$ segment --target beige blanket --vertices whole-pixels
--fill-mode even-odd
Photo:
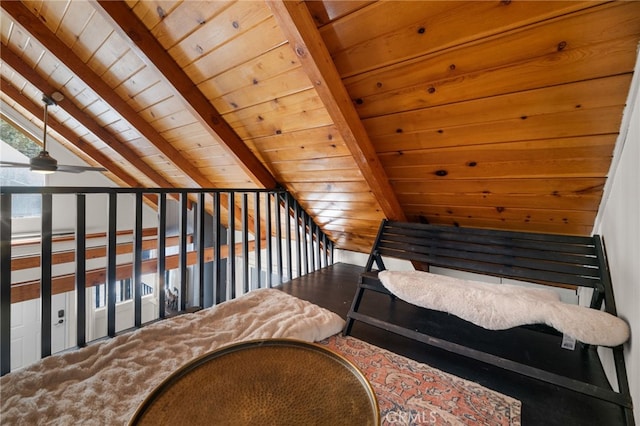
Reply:
[[[386,288],[399,298],[415,305],[452,314],[482,327],[493,330],[500,330],[527,324],[546,324],[584,343],[605,346],[617,346],[627,341],[630,334],[629,326],[625,321],[608,313],[585,307],[561,302],[557,293],[551,290],[504,284],[491,284],[418,271],[381,271],[378,276]]]
[[[1,409],[0,418],[2,425],[22,424],[101,425],[126,424],[146,395],[174,371],[194,358],[226,345],[242,341],[267,338],[290,338],[308,341],[319,341],[339,332],[345,322],[336,314],[275,289],[263,289],[251,292],[235,300],[192,314],[188,314],[156,323],[130,333],[68,353],[49,357],[31,366],[0,378]]]

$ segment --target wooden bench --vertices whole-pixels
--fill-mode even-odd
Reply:
[[[383,220],[364,271],[361,275],[343,334],[351,334],[355,320],[461,355],[619,405],[624,410],[628,424],[634,424],[631,399],[623,355],[623,345],[612,348],[619,391],[615,391],[607,384],[594,384],[579,378],[538,366],[548,364],[550,359],[571,351],[561,348],[561,334],[556,332],[554,337],[553,352],[543,351],[546,362],[538,363],[508,358],[502,353],[487,349],[486,340],[496,336],[503,343],[510,330],[488,331],[451,315],[436,313],[420,308],[420,319],[410,323],[399,324],[380,319],[380,311],[393,308],[394,304],[404,302],[396,299],[382,284],[377,277],[379,271],[386,270],[384,258],[400,259],[412,262],[415,269],[427,271],[432,266],[552,286],[570,288],[587,287],[594,290],[589,305],[594,309],[605,308],[606,312],[616,316],[616,307],[603,242],[599,236],[586,237],[476,229],[390,221]],[[391,295],[388,308],[378,305],[362,313],[361,306],[366,289]],[[472,331],[455,336],[443,336],[431,331],[442,330],[442,321],[457,321],[464,324],[456,324],[455,330],[468,326]],[[518,332],[552,334],[556,331],[545,326],[526,326]],[[573,352],[589,351],[592,358],[598,359],[595,346],[579,345]],[[425,326],[429,321],[429,315],[436,315],[435,327]],[[484,345],[473,343],[474,337],[481,335]],[[575,364],[583,363],[584,356],[579,355]],[[533,342],[526,338],[517,345]]]

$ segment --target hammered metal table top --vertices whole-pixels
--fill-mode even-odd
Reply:
[[[141,405],[132,419],[131,424],[150,425],[171,424],[206,425],[290,425],[313,424],[348,425],[379,425],[379,412],[375,395],[368,381],[354,365],[336,353],[314,344],[288,339],[270,339],[236,344],[200,357],[174,373],[152,392]]]

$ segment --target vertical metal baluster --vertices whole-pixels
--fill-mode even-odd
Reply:
[[[328,251],[327,240],[328,240],[326,235],[323,231],[322,235],[323,253],[324,263],[325,267],[328,266],[329,266],[328,257]]]
[[[180,201],[179,237],[179,265],[180,287],[180,311],[185,311],[187,306],[187,238],[188,216],[187,218],[188,210],[188,198],[187,193],[182,192],[179,197]]]
[[[243,290],[246,294],[249,290],[249,255],[248,232],[248,221],[249,217],[248,212],[248,194],[243,192],[242,201],[242,247],[243,269]]]
[[[301,225],[300,208],[298,203],[294,199],[294,213],[295,229],[296,251],[296,259],[297,277],[302,276],[302,265],[301,242]]]
[[[290,281],[292,278],[292,254],[291,243],[292,245],[291,236],[291,218],[290,203],[291,197],[289,193],[285,193],[285,198],[286,225],[286,248],[287,270],[287,281]]]
[[[86,194],[76,194],[76,221],[75,240],[76,246],[75,253],[76,275],[75,273],[76,289],[76,343],[78,347],[86,346]]]
[[[316,255],[317,261],[316,263],[317,267],[316,269],[320,269],[322,268],[321,261],[321,255],[322,251],[321,244],[320,230],[319,226],[315,225],[316,244],[317,256]]]
[[[308,250],[308,243],[307,239],[308,239],[306,212],[303,210],[301,210],[301,215],[302,237],[302,246],[304,257],[303,268],[304,266],[304,275],[307,275],[309,272],[309,265],[308,261],[309,257]]]
[[[134,236],[133,271],[134,303],[134,323],[135,327],[140,327],[142,324],[142,255],[143,211],[142,193],[138,191],[135,195],[135,219]]]
[[[260,192],[256,192],[255,195],[254,218],[255,236],[255,268],[257,273],[256,282],[256,288],[261,288],[261,245],[260,206]]]
[[[107,278],[106,282],[107,292],[107,333],[110,338],[116,335],[116,257],[117,231],[117,224],[116,220],[117,214],[117,192],[109,192],[108,219],[107,246]]]
[[[205,226],[204,222],[205,218],[205,193],[199,193],[198,198],[196,224],[197,264],[198,275],[199,303],[200,308],[204,307],[204,299],[205,257],[204,259],[205,251]]]
[[[41,309],[41,358],[51,355],[52,317],[52,263],[51,259],[52,255],[52,193],[44,193],[42,197],[41,228],[41,278],[40,287]]]
[[[158,201],[158,237],[157,260],[157,271],[159,299],[159,318],[164,319],[166,315],[165,311],[166,305],[166,297],[165,292],[166,282],[165,277],[166,279],[166,193],[160,193]]]
[[[265,200],[266,200],[265,212],[266,214],[265,223],[266,221],[266,227],[265,231],[267,240],[266,255],[266,264],[267,270],[266,274],[267,281],[266,285],[268,289],[272,287],[272,240],[271,236],[272,234],[271,211],[271,193],[267,192]]]
[[[280,194],[275,192],[274,197],[275,220],[276,232],[276,266],[278,281],[277,283],[280,284],[283,282],[283,262],[282,255],[283,257],[282,246],[281,214]]]
[[[227,300],[235,299],[236,294],[235,287],[236,276],[235,265],[235,192],[230,192],[228,196],[228,218],[227,241],[228,248],[227,265],[227,285],[226,290]]]
[[[10,372],[11,368],[11,262],[12,250],[11,245],[12,223],[12,194],[0,194],[0,216],[2,219],[0,222],[0,375],[4,375]]]
[[[214,199],[214,212],[213,223],[214,241],[213,286],[213,304],[216,305],[222,302],[223,295],[221,291],[222,284],[221,267],[221,260],[220,256],[221,246],[220,230],[221,226],[220,209],[220,194],[216,191],[213,195]]]
[[[310,215],[307,214],[308,228],[308,236],[309,240],[308,242],[309,246],[308,251],[309,256],[308,259],[309,268],[309,272],[315,271],[315,267],[314,244],[314,224]]]

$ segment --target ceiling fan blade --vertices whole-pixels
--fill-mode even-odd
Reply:
[[[29,168],[31,164],[25,163],[21,163],[5,161],[0,161],[0,167],[11,168]]]
[[[56,171],[60,172],[77,173],[81,173],[87,171],[96,171],[103,172],[108,170],[102,167],[81,166],[65,165],[58,165]]]
[[[108,170],[102,167],[81,166],[67,165],[58,165],[55,171],[60,172],[77,173],[81,173],[87,171],[94,171],[103,172]],[[33,170],[39,169],[28,163],[22,163],[6,161],[0,161],[0,168],[27,168]]]
[[[21,167],[28,168],[34,172],[50,174],[49,173],[59,172],[80,173],[87,171],[96,171],[103,172],[108,170],[102,167],[63,165],[59,165],[55,159],[51,157],[47,149],[47,134],[48,112],[48,107],[53,105],[56,106],[58,102],[65,98],[60,92],[55,92],[50,96],[43,93],[42,100],[44,104],[43,135],[43,147],[39,154],[31,159],[29,164],[1,161],[0,167]]]

